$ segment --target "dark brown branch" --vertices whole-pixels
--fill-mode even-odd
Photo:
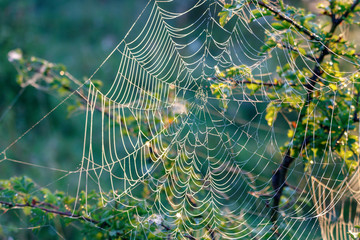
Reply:
[[[184,236],[185,237],[192,240],[196,240],[196,238],[194,238],[194,237],[190,235],[185,233]]]
[[[346,128],[343,128],[339,135],[334,141],[332,145],[333,146],[337,146],[340,140],[345,133],[346,132]]]
[[[163,223],[163,222],[159,225],[161,226],[166,230],[168,231],[173,230],[168,226]],[[185,233],[184,236],[185,237],[192,240],[196,240],[196,238],[195,238],[189,234]],[[170,239],[170,235],[169,234],[168,239]]]
[[[37,200],[33,199],[32,205],[45,206],[55,209],[59,210],[58,209],[60,208],[52,204],[44,202],[37,202],[35,201]]]
[[[280,20],[284,20],[288,22],[298,30],[302,32],[308,36],[313,40],[322,41],[323,39],[319,36],[303,26],[298,23],[293,19],[289,17],[278,9],[270,5],[265,3],[262,1],[255,1],[257,4],[267,9],[275,14]]]
[[[360,92],[359,89],[356,97],[356,105],[355,107],[353,121],[355,122],[359,122],[358,113],[359,104],[360,96]]]
[[[165,230],[169,231],[172,229],[170,227],[166,225],[162,222],[161,222],[160,226],[162,226]],[[171,233],[169,233],[167,237],[168,240],[172,239],[171,238]]]
[[[332,14],[331,16],[333,24],[331,28],[330,33],[334,33],[336,29],[343,21],[344,20],[354,11],[356,6],[360,3],[360,0],[355,0],[351,6],[341,17],[337,18],[336,18],[335,14]]]
[[[160,225],[168,231],[172,230],[171,229],[170,227],[166,225],[165,225],[162,221]]]
[[[87,222],[90,222],[94,224],[98,224],[99,222],[99,221],[83,216],[75,214],[73,214],[70,212],[64,212],[52,209],[50,209],[37,205],[33,205],[28,203],[24,204],[13,203],[2,201],[0,201],[0,204],[3,205],[7,206],[9,208],[23,208],[28,207],[36,209],[39,209],[45,212],[67,217],[76,219],[83,220]]]
[[[213,77],[209,77],[208,80],[219,80],[223,82],[229,82],[233,83],[237,85],[246,84],[253,84],[267,86],[279,86],[279,87],[284,85],[284,83],[280,83],[264,82],[258,82],[254,81],[242,80],[238,81],[233,78],[225,78]],[[288,83],[286,83],[290,86],[296,86],[296,84]]]
[[[289,147],[280,165],[274,173],[272,177],[272,187],[276,192],[273,198],[273,206],[271,215],[271,219],[276,229],[276,222],[278,217],[278,213],[280,201],[282,195],[283,189],[286,185],[286,180],[287,172],[290,166],[295,159],[295,158],[290,155],[291,148]],[[320,79],[320,77],[323,72],[320,66],[324,59],[330,52],[328,48],[329,41],[325,41],[323,46],[321,52],[319,56],[316,60],[316,64],[313,70],[313,75],[309,78],[309,83],[305,85],[307,95],[305,104],[300,113],[300,123],[306,114],[308,106],[309,106],[313,99],[312,92],[313,94],[315,86]],[[323,39],[318,39],[310,32],[307,29],[300,26],[293,20],[285,15],[279,10],[260,1],[258,1],[258,4],[268,9],[274,13],[278,15],[279,18],[287,21],[313,39],[320,40],[322,43]],[[354,10],[357,4],[359,4],[360,0],[355,0],[351,7],[339,18],[337,18],[332,14],[332,25],[330,30],[328,34],[331,36],[342,21],[348,17],[350,13]],[[302,151],[309,143],[312,138],[308,136],[303,142],[299,152],[301,153]]]
[[[290,155],[291,148],[288,148],[288,149],[280,165],[276,171],[274,173],[272,177],[272,186],[275,192],[276,192],[274,196],[273,197],[273,206],[271,216],[271,221],[275,224],[276,220],[277,220],[280,201],[284,187],[287,186],[286,182],[286,178],[288,170],[290,166],[295,159],[295,158]],[[303,142],[299,152],[303,152],[302,151],[308,144],[312,138],[312,136],[308,136]]]

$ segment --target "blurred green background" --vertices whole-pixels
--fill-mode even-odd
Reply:
[[[0,131],[1,135],[0,146],[2,150],[59,103],[59,99],[30,87],[25,90],[11,110],[7,111],[21,90],[20,86],[16,83],[16,68],[7,60],[9,51],[18,48],[22,50],[25,56],[34,56],[45,59],[51,62],[64,64],[69,72],[81,80],[90,76],[105,58],[114,48],[122,38],[140,13],[147,1],[88,0],[68,1],[36,1],[30,0],[20,1],[2,0],[0,4],[1,13],[0,18],[1,25],[0,32],[0,84],[1,88],[0,103],[0,114],[1,118]],[[67,115],[65,106],[60,108],[45,121],[39,125],[28,135],[12,148],[6,157],[15,157],[21,161],[36,163],[40,165],[64,169],[72,169],[75,157],[81,155],[81,149],[78,144],[79,136],[83,135],[83,124],[75,118],[63,118]],[[23,165],[15,165],[0,168],[0,177],[6,178],[16,174],[22,174]],[[42,175],[44,171],[34,168],[36,176]],[[68,149],[62,152],[61,149]]]
[[[22,50],[25,56],[34,56],[45,59],[51,62],[64,64],[69,72],[81,80],[90,76],[124,36],[146,4],[146,0],[129,1],[117,0],[7,0],[0,0],[0,147],[1,151],[28,129],[59,103],[60,99],[31,87],[27,87],[10,110],[8,109],[21,91],[21,87],[16,83],[16,69],[8,60],[8,52],[18,48]],[[8,151],[6,157],[32,164],[65,170],[73,170],[77,168],[81,160],[82,148],[82,138],[84,131],[83,116],[67,117],[66,105],[61,107],[35,128]],[[59,189],[73,193],[77,186],[77,176],[68,177],[61,181],[55,181],[65,174],[43,168],[6,161],[0,163],[0,178],[5,179],[15,176],[27,175],[32,178],[41,186],[45,186],[53,181],[56,183],[49,186],[52,190]],[[17,239],[46,239],[51,237],[60,238],[56,231],[53,227],[43,226],[40,231],[32,231],[26,228],[30,225],[15,214],[0,215],[0,239],[7,239],[11,236]],[[79,237],[79,229],[71,227],[60,234],[68,239],[75,239]]]

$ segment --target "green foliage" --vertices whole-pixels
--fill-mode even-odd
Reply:
[[[167,229],[161,226],[163,219],[154,220],[154,215],[151,215],[144,204],[133,199],[127,198],[115,203],[104,201],[112,198],[114,192],[104,193],[99,193],[94,191],[86,193],[82,190],[76,198],[59,191],[53,192],[46,188],[40,188],[30,179],[26,177],[14,177],[8,180],[0,180],[0,208],[4,211],[22,211],[29,220],[29,224],[33,226],[52,224],[57,216],[61,216],[62,221],[67,225],[74,224],[80,225],[83,235],[89,239],[143,239],[144,234],[149,239],[161,239],[169,234]]]
[[[226,24],[232,17],[235,13],[234,11],[238,11],[239,10],[243,7],[247,0],[237,0],[236,3],[237,4],[225,4],[223,10],[218,13],[220,25],[224,27]]]
[[[354,43],[347,40],[337,29],[340,24],[353,24],[360,9],[353,1],[331,1],[319,4],[318,8],[321,14],[317,15],[308,12],[303,9],[285,5],[279,0],[281,9],[277,9],[265,1],[252,10],[251,22],[265,17],[270,24],[270,29],[265,31],[265,42],[260,51],[261,56],[271,57],[273,52],[279,53],[279,50],[288,52],[291,58],[291,62],[277,66],[277,76],[274,76],[272,82],[257,81],[250,73],[245,75],[241,72],[225,70],[217,74],[217,78],[222,81],[224,77],[229,81],[236,84],[242,83],[252,90],[251,95],[259,91],[263,92],[266,87],[266,94],[271,100],[267,106],[265,118],[269,126],[276,126],[279,114],[288,124],[287,132],[288,140],[282,148],[284,159],[302,159],[304,164],[304,171],[310,175],[314,167],[321,165],[325,168],[330,158],[342,165],[342,176],[336,175],[330,177],[343,178],[351,176],[358,167],[360,150],[358,133],[360,88],[359,87],[359,67],[360,59]],[[287,206],[287,202],[295,202],[299,200],[287,192],[285,187],[280,199],[280,206]],[[235,12],[240,9],[234,6],[225,6],[223,11],[230,9]],[[220,18],[221,25],[225,26],[226,20]],[[306,67],[299,67],[301,62],[306,62]],[[357,234],[349,234],[354,239],[358,238]],[[234,69],[247,67],[243,66],[233,66]],[[317,41],[304,41],[304,37],[313,40]],[[308,203],[311,201],[304,199],[299,201]],[[287,169],[281,173],[286,174]],[[255,5],[258,1],[253,1]],[[352,75],[347,74],[352,71]]]
[[[300,8],[286,5],[279,1],[281,16],[262,6],[253,10],[250,21],[271,18],[271,27],[265,33],[265,42],[261,49],[260,55],[270,57],[273,51],[289,51],[294,65],[298,61],[305,59],[308,64],[314,68],[311,72],[308,68],[294,68],[290,63],[277,66],[274,81],[270,83],[255,78],[250,67],[245,65],[235,66],[221,71],[216,69],[215,81],[210,86],[213,96],[222,100],[220,106],[224,112],[228,107],[228,101],[232,94],[232,90],[240,85],[244,85],[251,95],[266,90],[266,95],[271,100],[266,109],[265,119],[270,127],[276,125],[279,115],[283,116],[288,124],[287,134],[288,140],[282,149],[285,154],[289,148],[291,158],[303,158],[304,170],[310,172],[315,163],[325,164],[330,155],[336,155],[336,160],[344,164],[343,176],[350,176],[358,166],[360,152],[357,125],[358,121],[360,86],[360,75],[356,73],[350,76],[346,75],[349,71],[359,70],[358,65],[360,61],[355,45],[336,32],[337,22],[341,20],[348,24],[355,23],[355,13],[360,11],[359,6],[350,11],[351,2],[341,0],[318,5],[321,13],[319,17]],[[0,191],[1,201],[8,203],[0,205],[3,210],[21,208],[25,215],[31,219],[31,223],[40,225],[51,223],[56,215],[62,216],[67,224],[82,224],[83,233],[87,238],[110,239],[117,238],[126,239],[131,232],[140,240],[145,236],[150,239],[169,237],[169,229],[160,224],[165,221],[150,220],[157,218],[140,202],[127,198],[119,203],[105,203],[107,199],[112,199],[115,193],[80,192],[77,198],[68,196],[64,193],[37,187],[29,178],[22,177],[0,181]],[[80,90],[75,91],[82,83],[72,77],[62,65],[54,64],[38,58],[24,58],[20,50],[15,50],[8,56],[19,72],[17,82],[23,87],[31,85],[38,89],[53,92],[62,97],[75,92],[79,97],[67,106],[70,114],[84,110],[87,100],[83,98],[92,83],[96,88],[101,88],[102,82],[98,80],[93,80]],[[127,128],[123,134],[131,137],[142,131],[143,141],[151,145],[156,142],[147,142],[146,133],[150,130],[138,124],[132,116],[113,115],[116,124],[126,123]],[[248,1],[236,1],[236,4],[225,4],[223,9],[219,14],[219,24],[224,27],[236,13],[241,10]],[[310,204],[308,199],[294,199],[294,191],[287,187],[281,199],[282,205],[295,201],[295,208],[303,203]],[[256,232],[265,239],[271,238],[271,233],[258,232],[250,227],[243,229],[245,235]],[[156,116],[154,120],[159,126],[170,123],[175,120],[175,114],[166,120]],[[219,217],[220,226],[229,228],[232,216]],[[201,222],[202,216],[193,217],[182,221]],[[304,153],[304,145],[309,145],[309,152]],[[304,36],[309,38],[316,41],[304,41]],[[172,168],[172,163],[166,162],[168,169]],[[272,224],[265,222],[270,231]],[[354,239],[359,236],[350,234]],[[279,226],[280,231],[285,226]],[[284,20],[284,16],[291,20]]]
[[[348,232],[348,236],[352,237],[350,238],[356,240],[360,238],[360,232]],[[360,229],[360,226],[355,226],[355,229]]]
[[[349,65],[345,66],[343,59],[347,59],[353,63],[350,67],[356,71],[360,58],[355,53],[355,44],[336,34],[335,29],[342,16],[347,16],[343,20],[348,23],[353,23],[355,14],[360,10],[358,6],[351,12],[352,1],[331,1],[327,4],[322,3],[318,6],[324,18],[316,18],[313,13],[309,13],[303,9],[281,4],[281,12],[291,20],[286,20],[263,6],[252,11],[252,21],[271,15],[273,19],[270,30],[266,32],[266,42],[261,48],[263,54],[270,54],[277,49],[284,49],[290,52],[294,63],[299,59],[307,58],[310,63],[316,68],[320,63],[321,70],[319,79],[310,84],[319,84],[316,88],[307,92],[311,78],[317,78],[316,73],[311,72],[308,68],[296,69],[288,63],[277,67],[277,73],[280,80],[276,79],[268,89],[267,94],[272,101],[268,104],[265,118],[269,126],[273,126],[279,113],[291,118],[293,111],[297,112],[301,119],[288,120],[289,128],[288,133],[289,141],[283,149],[286,150],[291,143],[291,156],[295,157],[302,156],[304,161],[306,171],[310,171],[312,164],[321,159],[327,159],[327,154],[336,154],[340,160],[344,162],[347,170],[344,175],[352,174],[358,165],[359,146],[355,123],[358,122],[357,114],[359,110],[359,76],[357,72],[350,77],[351,82],[345,81]],[[216,74],[218,79],[224,78],[231,79],[237,83],[245,82],[248,88],[255,92],[260,90],[263,83],[253,78],[249,69],[242,64]],[[303,43],[303,38],[297,33],[303,31],[295,24],[304,27],[305,36],[310,34],[306,30],[322,38],[322,43],[318,41],[309,42],[312,46],[308,47]],[[302,152],[305,138],[308,144],[312,146],[311,150],[313,154],[307,155]],[[232,11],[240,10],[241,6],[231,5],[225,5],[224,12],[228,9]],[[329,136],[331,136],[331,146],[327,145]],[[321,54],[330,58],[320,59]],[[330,151],[323,151],[329,147]],[[313,140],[311,136],[317,136]]]

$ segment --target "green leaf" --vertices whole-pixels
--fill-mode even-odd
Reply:
[[[285,21],[281,22],[275,22],[271,24],[274,29],[278,30],[282,30],[287,29],[291,26],[290,23],[289,23]]]
[[[264,52],[265,52],[271,49],[277,45],[277,43],[272,39],[268,39],[265,43],[261,48],[261,51]]]
[[[266,119],[269,126],[273,126],[274,123],[276,119],[278,112],[278,107],[277,107],[272,103],[270,103],[267,108],[266,111],[265,119]]]
[[[99,89],[103,86],[103,82],[100,80],[91,80],[91,81],[94,85],[95,87]]]
[[[261,86],[258,84],[246,84],[247,88],[253,91],[254,91],[258,90]]]
[[[252,14],[253,16],[250,21],[252,21],[256,19],[258,19],[262,17],[272,15],[272,13],[270,11],[266,10],[261,10],[261,11],[257,9],[256,9],[252,11]]]
[[[304,49],[300,47],[297,48],[299,52],[300,53],[303,55],[306,55],[306,53],[305,49]]]
[[[354,160],[345,160],[346,166],[348,170],[350,176],[351,175],[352,175],[358,166],[358,162]]]
[[[224,11],[219,12],[218,16],[220,17],[219,22],[222,27],[224,27],[228,20],[229,13],[230,12],[226,10]]]
[[[331,90],[336,91],[338,89],[336,84],[330,83],[329,86]]]

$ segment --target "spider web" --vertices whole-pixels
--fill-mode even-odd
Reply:
[[[276,99],[268,97],[269,86],[263,83],[255,94],[244,84],[228,88],[229,94],[220,98],[213,94],[212,89],[218,69],[224,70],[234,66],[245,65],[264,83],[274,83],[276,74],[274,66],[288,63],[294,71],[300,69],[288,49],[262,54],[259,47],[264,45],[264,32],[272,28],[266,19],[250,22],[252,6],[244,4],[224,28],[219,25],[218,13],[224,8],[222,1],[202,0],[180,4],[175,1],[151,0],[128,33],[91,78],[88,92],[83,153],[79,174],[78,192],[84,187],[86,192],[95,188],[101,193],[113,190],[112,198],[102,197],[104,205],[115,203],[124,204],[123,199],[128,198],[145,203],[149,210],[147,217],[129,216],[144,224],[150,221],[165,224],[171,229],[171,237],[193,238],[260,239],[265,236],[283,239],[347,239],[346,233],[359,224],[359,193],[358,170],[350,178],[346,176],[340,180],[329,179],[330,174],[340,176],[345,166],[330,155],[319,163],[313,163],[312,171],[304,172],[303,160],[299,156],[289,170],[283,200],[280,205],[280,217],[278,225],[286,231],[271,231],[272,225],[269,221],[272,208],[271,202],[276,193],[271,187],[272,174],[279,165],[283,151],[279,149],[285,143],[287,129],[276,122],[270,126],[265,123],[266,109],[270,103],[277,104],[287,101],[280,96]],[[101,90],[96,88],[91,79],[102,73],[108,76]],[[292,96],[304,100],[303,93],[290,88]],[[303,38],[305,47],[311,48],[308,40],[299,33],[292,33],[299,38]],[[311,71],[311,66],[304,56],[300,56],[303,64]],[[280,40],[274,32],[274,38]],[[100,140],[101,144],[93,144]]]

